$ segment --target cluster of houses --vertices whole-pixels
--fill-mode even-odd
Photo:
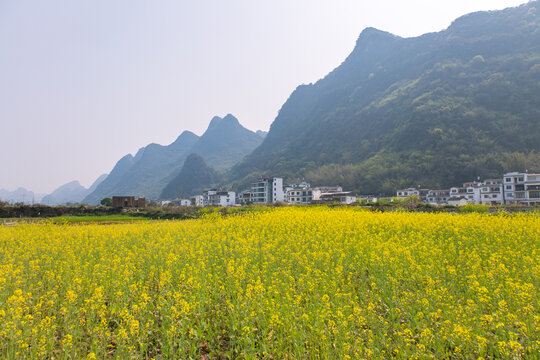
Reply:
[[[378,198],[352,195],[350,191],[343,191],[342,186],[325,186],[313,187],[305,181],[284,185],[282,178],[270,176],[262,176],[249,189],[239,193],[220,189],[208,189],[201,194],[188,198],[160,201],[161,206],[217,206],[222,207],[251,204],[267,204],[281,202],[292,204],[305,204],[330,203],[352,204],[358,200],[366,202],[376,202]],[[397,191],[397,198],[416,196],[423,202],[440,205],[444,204],[455,205],[478,204],[490,205],[507,204],[540,205],[540,174],[534,174],[526,172],[511,172],[503,175],[502,179],[490,179],[467,182],[462,186],[441,190],[437,190],[418,188],[408,188]],[[113,206],[126,207],[144,207],[146,203],[144,198],[127,197],[113,197]]]
[[[171,204],[177,206],[227,206],[251,204],[267,204],[281,202],[295,204],[306,204],[330,202],[337,202],[345,204],[350,204],[355,202],[357,198],[349,192],[343,190],[341,186],[333,186],[311,187],[310,184],[304,181],[297,183],[283,185],[283,179],[278,177],[268,176],[262,176],[250,188],[237,194],[233,191],[214,189],[205,190],[201,195],[192,196],[188,199],[180,199],[161,201],[160,205],[165,206]]]
[[[540,205],[540,174],[531,174],[527,172],[512,172],[505,173],[501,179],[487,179],[483,181],[476,181],[464,183],[463,186],[442,190],[437,190],[414,188],[403,189],[397,191],[397,197],[408,197],[414,195],[419,197],[420,201],[433,204],[447,204],[454,205],[477,204],[489,205],[510,204],[533,205]]]

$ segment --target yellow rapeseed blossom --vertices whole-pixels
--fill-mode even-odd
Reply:
[[[199,220],[138,222],[132,224],[72,226],[43,223],[0,228],[0,359],[34,358],[77,359],[139,358],[154,359],[214,358],[333,359],[443,359],[538,359],[540,352],[540,219],[537,213],[515,215],[380,213],[347,208],[310,207],[306,208],[279,208],[225,218],[215,213]]]

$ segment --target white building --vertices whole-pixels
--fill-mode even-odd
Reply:
[[[479,203],[485,205],[497,205],[503,203],[503,187],[501,179],[485,179],[480,185],[480,201],[475,203]]]
[[[407,197],[415,195],[419,197],[420,201],[427,202],[427,198],[429,190],[431,189],[410,188],[406,188],[408,189],[402,189],[397,191],[397,197]]]
[[[192,201],[189,199],[181,199],[179,198],[172,201],[172,203],[176,206],[192,206]]]
[[[236,194],[236,203],[239,204],[245,205],[250,204],[253,202],[252,199],[253,196],[251,190],[246,190]]]
[[[236,193],[231,191],[225,191],[213,189],[203,191],[203,202],[204,206],[219,206],[223,207],[235,205]]]
[[[430,203],[431,204],[447,204],[450,197],[450,190],[429,190],[426,197],[426,202]]]
[[[397,194],[398,197],[406,197],[410,196],[415,195],[419,196],[419,190],[415,188],[409,188],[405,189],[402,189],[398,190],[396,194]]]
[[[252,198],[252,202],[256,204],[270,203],[274,203],[278,201],[284,201],[285,197],[283,189],[283,179],[275,177],[267,176],[263,176],[257,180],[259,181],[252,184],[252,190],[251,188]]]
[[[466,205],[470,203],[466,197],[462,196],[453,196],[455,197],[450,197],[448,200],[448,204],[450,205],[457,206],[461,206]]]
[[[480,189],[477,182],[469,182],[464,184],[460,187],[450,187],[450,197],[455,203],[455,198],[461,199],[461,198],[465,199],[467,203],[480,203]],[[453,204],[449,202],[449,204]]]
[[[530,174],[526,172],[511,172],[503,175],[503,186],[504,184],[503,193],[503,203],[508,204],[540,205],[540,174]]]
[[[203,195],[195,195],[190,198],[191,204],[194,206],[200,206],[200,207],[204,206],[204,199]]]
[[[298,204],[310,204],[313,200],[313,189],[311,189],[310,184],[306,182],[302,182],[298,183],[290,184],[285,187],[285,201],[289,203]]]
[[[335,192],[321,193],[319,197],[319,202],[324,203],[332,203],[351,204],[355,202],[356,200],[356,196],[352,195],[351,196],[351,192],[346,192],[340,191],[342,192]]]

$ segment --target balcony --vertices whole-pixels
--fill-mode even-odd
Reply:
[[[540,191],[529,191],[529,199],[540,199]]]
[[[515,198],[518,199],[525,199],[526,197],[526,193],[523,191],[518,191],[520,192],[515,192]]]

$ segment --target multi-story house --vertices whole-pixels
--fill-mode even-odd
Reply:
[[[501,179],[487,179],[479,184],[480,190],[480,201],[474,203],[479,203],[485,205],[495,205],[503,203],[503,187]]]
[[[406,188],[408,189],[402,189],[397,191],[397,196],[400,197],[407,197],[415,195],[419,197],[421,202],[422,201],[427,202],[428,192],[429,194],[430,189],[410,188]]]
[[[351,204],[355,202],[356,200],[356,196],[352,195],[351,196],[351,192],[345,192],[341,191],[339,192],[332,192],[322,193],[320,194],[318,202],[323,203],[335,203],[335,202],[343,204]]]
[[[315,189],[319,190],[322,193],[331,193],[342,192],[343,190],[341,186],[337,185],[335,186],[320,186]]]
[[[221,206],[223,207],[235,205],[236,196],[235,192],[230,191],[226,191],[213,189],[203,191],[203,202],[204,206]]]
[[[176,206],[186,207],[187,206],[192,206],[192,204],[193,204],[191,199],[182,199],[178,198],[172,201],[172,203]]]
[[[464,199],[468,202],[474,202],[474,198],[473,189],[469,188],[469,192],[467,187],[451,187],[450,190],[450,199],[452,199],[452,201],[456,201],[458,199]]]
[[[450,198],[450,190],[429,190],[426,197],[426,202],[433,204],[444,204],[448,203],[448,199]]]
[[[261,176],[257,182],[252,184],[251,192],[252,194],[252,202],[256,204],[269,203],[274,203],[278,201],[284,201],[285,197],[283,189],[283,180],[284,179],[270,176]]]
[[[192,205],[195,206],[200,206],[200,207],[204,206],[204,199],[203,195],[195,195],[190,198],[191,202]]]
[[[285,187],[285,201],[289,203],[302,204],[310,204],[313,200],[313,189],[311,188],[309,183],[305,182],[290,184]]]
[[[408,188],[406,189],[402,189],[398,190],[396,194],[397,194],[398,197],[406,197],[414,195],[419,195],[419,191],[415,188]]]
[[[511,172],[503,175],[503,203],[508,204],[540,205],[540,174],[530,174],[526,172]]]
[[[246,190],[237,194],[237,196],[236,203],[245,205],[253,203],[252,202],[253,195],[251,191],[252,190]]]

